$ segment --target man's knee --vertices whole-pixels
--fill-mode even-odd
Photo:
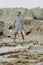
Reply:
[[[24,34],[22,32],[21,30],[21,34]]]
[[[23,34],[22,30],[21,33],[22,34]]]
[[[15,34],[16,36],[18,32],[15,32]]]

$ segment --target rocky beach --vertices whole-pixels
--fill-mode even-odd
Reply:
[[[43,8],[35,8],[31,9],[21,8],[8,8],[4,9],[0,9],[0,65],[43,65]],[[13,43],[14,36],[13,38],[14,34],[15,29],[14,31],[13,29],[13,25],[15,18],[15,14],[17,10],[20,10],[22,12],[24,20],[23,32],[25,37],[24,42],[22,39],[20,33],[17,35],[16,43]]]

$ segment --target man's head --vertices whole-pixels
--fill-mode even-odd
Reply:
[[[21,12],[19,10],[17,13],[17,16],[20,16],[21,14]]]

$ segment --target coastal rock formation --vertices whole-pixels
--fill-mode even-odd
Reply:
[[[12,27],[13,30],[13,26],[16,15],[17,10],[20,10],[22,13],[24,20],[24,28],[23,28],[25,31],[25,33],[31,31],[32,32],[36,32],[34,33],[38,32],[36,33],[40,32],[38,33],[43,34],[43,9],[41,8],[35,8],[31,9],[23,8],[8,8],[4,9],[0,9],[0,20],[4,21],[4,28],[3,32],[5,36],[11,36],[9,28]],[[2,28],[2,27],[1,26],[1,28]]]
[[[1,32],[0,33],[1,35],[3,32],[4,36],[2,35],[0,37],[0,65],[43,65],[43,9],[41,8],[25,9],[27,8],[9,8],[5,9],[0,9],[0,30]],[[13,40],[14,42],[14,34],[13,34],[15,30],[13,30],[13,25],[15,18],[16,13],[19,9],[21,11],[23,15],[24,21],[23,29],[25,30],[22,32],[26,34],[24,34],[25,38],[23,42],[21,35],[18,34],[14,44]]]

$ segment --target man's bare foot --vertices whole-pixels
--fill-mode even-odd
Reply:
[[[13,39],[13,43],[16,43],[15,39],[14,41]]]
[[[23,40],[21,43],[21,45],[25,45],[25,41]]]

